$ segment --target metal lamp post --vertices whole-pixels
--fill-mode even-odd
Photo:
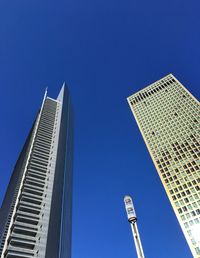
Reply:
[[[140,238],[139,233],[137,226],[137,218],[133,204],[132,198],[129,196],[125,196],[124,198],[125,206],[129,223],[131,224],[131,227],[135,244],[136,248],[136,253],[137,251],[138,258],[145,258],[144,255],[142,246]]]

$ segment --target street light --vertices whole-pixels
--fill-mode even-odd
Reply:
[[[129,196],[125,196],[124,198],[125,206],[129,223],[131,224],[131,227],[135,244],[136,248],[136,253],[137,251],[138,258],[145,258],[144,255],[142,246],[140,238],[139,233],[137,226],[137,218],[135,210],[133,204],[132,198]]]

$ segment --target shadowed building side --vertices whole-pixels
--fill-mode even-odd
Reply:
[[[72,204],[72,175],[73,145],[73,124],[72,107],[69,92],[63,88],[58,96],[57,100],[63,103],[61,119],[60,134],[58,145],[58,149],[56,165],[56,171],[54,181],[53,195],[51,209],[50,222],[48,234],[47,244],[46,257],[51,258],[57,257],[62,258],[66,258],[70,257],[71,247],[71,228],[72,220],[71,216]]]

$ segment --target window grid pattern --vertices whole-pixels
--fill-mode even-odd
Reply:
[[[133,95],[128,98],[128,102],[143,136],[162,182],[176,214],[185,235],[194,257],[200,258],[200,240],[197,234],[200,233],[200,129],[199,125],[200,119],[200,108],[199,103],[179,82],[174,76],[170,74]]]
[[[25,178],[23,182],[23,185],[19,199],[17,201],[18,203],[14,218],[10,232],[8,232],[8,225],[4,233],[4,238],[2,242],[1,253],[3,249],[3,244],[7,246],[5,251],[1,257],[10,258],[14,257],[25,258],[36,257],[40,258],[45,256],[45,250],[50,211],[51,195],[52,197],[54,175],[55,171],[56,155],[56,139],[58,136],[59,124],[58,119],[60,112],[60,103],[47,97],[45,100],[34,142],[27,168],[25,172]],[[7,233],[9,236],[7,242],[5,243]],[[7,223],[11,223],[9,219]]]

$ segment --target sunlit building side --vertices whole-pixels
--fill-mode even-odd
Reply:
[[[195,258],[200,258],[200,107],[199,102],[171,73],[169,75],[161,79],[139,91],[127,98],[130,107],[150,154],[169,199],[188,243],[192,253]]]

